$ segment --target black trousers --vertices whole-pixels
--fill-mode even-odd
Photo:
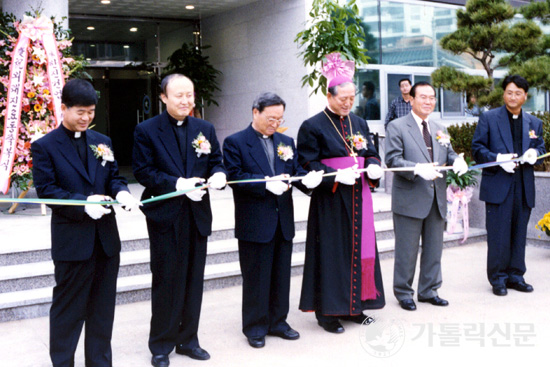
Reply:
[[[191,210],[187,210],[180,213],[173,227],[164,232],[158,231],[156,227],[147,221],[150,242],[152,283],[152,314],[149,341],[149,348],[153,355],[168,354],[173,350],[175,346],[181,344],[184,349],[192,349],[199,346],[197,335],[202,302],[204,274],[207,248],[207,237],[201,236],[196,227]]]
[[[526,273],[525,252],[527,230],[531,209],[526,204],[523,192],[523,185],[521,180],[515,180],[505,200],[500,204],[496,204],[486,203],[486,222],[488,249],[487,266],[487,273],[489,281],[492,286],[505,286],[507,282],[517,282],[524,281],[523,275]]]
[[[112,367],[112,360],[111,341],[115,307],[116,293],[116,284],[120,261],[120,254],[110,257],[105,254],[97,236],[92,257],[85,261],[54,261],[56,285],[53,290],[53,298],[50,313],[50,355],[54,367],[65,367],[74,366],[74,355],[82,329],[85,322],[85,366],[90,367]]]
[[[292,241],[284,240],[279,226],[273,240],[267,243],[248,242],[239,240],[239,257],[241,270],[243,278],[243,305],[242,309],[243,333],[248,337],[264,337],[268,332],[287,331],[290,327],[286,321],[289,310],[290,279],[292,246]]]

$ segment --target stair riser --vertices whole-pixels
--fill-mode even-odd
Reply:
[[[45,249],[41,250],[17,253],[0,254],[0,266],[5,266],[22,264],[45,261],[51,261],[51,249]],[[148,249],[149,247],[149,241],[146,237],[145,239],[122,241],[122,251],[128,251]],[[214,241],[232,239],[234,238],[234,229],[222,230],[214,231],[208,238],[209,243]],[[307,226],[307,221],[296,222],[296,231],[305,230]]]
[[[56,284],[53,273],[48,275],[23,278],[0,281],[0,293],[28,290],[31,289],[47,287],[52,287]],[[126,265],[120,267],[118,276],[119,278],[128,276],[146,274],[150,273],[150,266],[149,262],[136,264]],[[239,261],[238,251],[234,251],[232,252],[208,255],[206,262],[207,265],[225,263]],[[293,247],[293,252],[303,252],[305,249],[305,243],[295,243]]]
[[[51,253],[50,249],[18,253],[0,254],[0,266],[6,266],[45,261],[51,261]],[[149,242],[147,238],[144,239],[130,240],[122,242],[122,251],[128,251],[148,249],[149,247]],[[228,230],[220,230],[214,231],[208,239],[209,243],[214,241],[232,239],[234,238],[234,229]],[[381,212],[379,213],[375,213],[375,221],[391,219],[391,212]],[[382,231],[377,233],[377,240],[393,238],[393,231]],[[307,230],[307,221],[300,221],[295,223],[296,231]]]
[[[14,308],[0,310],[0,322],[6,322],[32,318],[43,317],[48,316],[51,304],[51,302],[45,302],[39,304],[23,306]],[[124,304],[150,300],[151,296],[151,288],[141,289],[122,292],[117,293],[116,304]],[[205,291],[213,290],[242,284],[242,276],[239,274],[218,278],[205,280],[204,287]],[[291,275],[293,276],[303,274],[303,265],[292,266]]]
[[[49,274],[47,275],[15,279],[0,281],[0,293],[12,292],[47,287],[53,287],[55,284],[55,279],[53,274]],[[120,267],[118,277],[123,277],[128,276],[145,274],[150,273],[150,263],[141,263],[139,264],[134,264]]]
[[[51,261],[51,252],[50,248],[45,250],[41,250],[26,252],[3,254],[0,255],[0,266],[6,266],[37,262],[47,261]]]

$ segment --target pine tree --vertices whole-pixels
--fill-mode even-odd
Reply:
[[[550,44],[550,38],[544,35],[539,26],[532,19],[516,16],[523,9],[515,10],[506,0],[468,0],[465,9],[457,10],[457,30],[443,37],[440,42],[441,47],[455,54],[468,54],[480,63],[488,76],[474,76],[448,66],[443,66],[432,73],[432,79],[434,86],[476,97],[478,105],[494,107],[502,104],[502,89],[495,85],[493,75],[495,70],[508,68],[511,73],[518,73],[526,78],[532,87],[547,90],[550,82],[546,80],[550,74],[550,57],[546,56],[542,57]],[[546,78],[541,74],[546,71]]]

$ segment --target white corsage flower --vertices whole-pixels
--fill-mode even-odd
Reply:
[[[114,154],[110,147],[104,144],[100,144],[98,145],[90,145],[90,147],[94,155],[97,159],[102,159],[102,163],[101,161],[102,166],[105,166],[107,162],[114,162]]]
[[[192,145],[194,149],[195,147],[195,152],[197,153],[197,157],[200,157],[201,154],[210,154],[211,152],[211,146],[210,142],[206,139],[202,132],[200,132],[196,138],[192,141]]]
[[[281,142],[277,147],[277,154],[280,159],[284,161],[286,161],[290,159],[293,159],[294,154],[292,149],[290,146],[286,145]]]

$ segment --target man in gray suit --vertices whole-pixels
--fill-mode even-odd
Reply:
[[[430,303],[437,306],[447,306],[449,301],[439,298],[437,290],[442,284],[441,269],[441,259],[443,243],[443,235],[446,211],[446,177],[433,166],[452,165],[455,172],[462,174],[469,168],[463,158],[455,153],[450,143],[450,139],[444,126],[428,119],[436,104],[435,89],[428,82],[418,82],[410,90],[412,111],[406,115],[389,123],[386,132],[386,163],[388,167],[412,167],[411,171],[394,172],[392,191],[392,206],[395,237],[394,293],[403,309],[412,311],[417,308],[413,299],[414,291],[412,287],[419,247],[420,236],[422,236],[422,248],[418,289],[418,301]]]

